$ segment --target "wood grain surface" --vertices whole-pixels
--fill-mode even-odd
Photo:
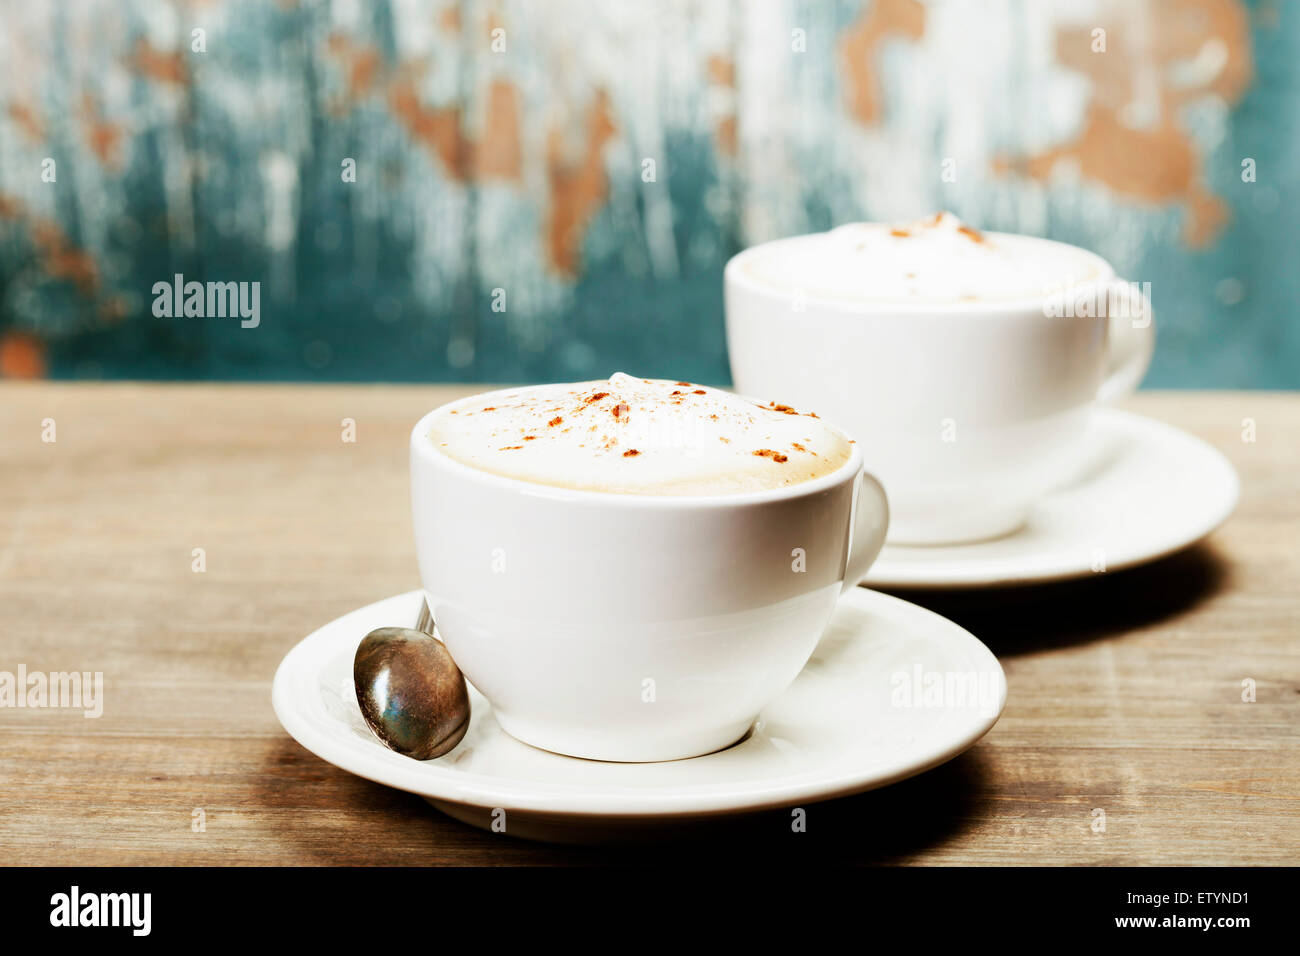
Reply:
[[[1200,435],[1227,454],[1241,473],[1244,493],[1236,515],[1206,542],[1153,565],[1068,584],[969,594],[907,593],[969,628],[998,654],[1010,680],[1006,714],[977,747],[943,767],[888,789],[810,807],[807,833],[792,833],[784,811],[724,822],[649,846],[555,847],[477,831],[436,813],[418,798],[352,776],[307,753],[280,728],[270,705],[270,681],[280,659],[303,635],[345,611],[418,585],[408,514],[406,439],[413,421],[434,405],[477,389],[461,387],[42,384],[0,385],[0,671],[103,671],[105,704],[98,720],[67,709],[0,709],[0,864],[480,864],[682,862],[695,855],[927,864],[1300,864],[1300,481],[1300,396],[1259,393],[1143,393],[1128,407]],[[356,420],[356,443],[341,441],[344,418]],[[1255,681],[1257,701],[1242,702],[1244,679]],[[195,548],[203,548],[207,570],[193,571]],[[1243,441],[1243,419],[1254,421],[1255,441]],[[202,833],[190,825],[196,808],[204,813]],[[1105,832],[1093,830],[1097,809],[1105,812]],[[52,418],[56,441],[41,438]]]

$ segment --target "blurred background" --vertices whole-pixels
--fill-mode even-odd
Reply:
[[[3,377],[517,382],[604,377],[614,371],[727,384],[721,274],[727,258],[749,244],[860,219],[912,218],[947,208],[980,228],[1044,235],[1095,249],[1129,279],[1150,283],[1161,335],[1147,386],[1300,388],[1300,4],[1278,0],[843,0],[633,0],[595,4],[578,0],[244,0],[87,0],[59,3],[0,0],[0,373]],[[187,281],[260,283],[260,320],[155,316],[153,286],[179,274]]]

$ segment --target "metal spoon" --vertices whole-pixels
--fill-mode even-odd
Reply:
[[[380,740],[396,752],[422,760],[441,756],[457,746],[469,726],[470,706],[464,677],[441,641],[433,636],[434,622],[426,601],[422,605],[416,628],[384,627],[372,631],[361,641],[354,658],[353,673],[358,702],[366,722]]]

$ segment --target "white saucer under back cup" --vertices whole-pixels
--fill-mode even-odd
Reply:
[[[1086,444],[1088,461],[1078,478],[1047,493],[1032,506],[1024,524],[1014,533],[993,539],[945,546],[886,545],[867,577],[868,585],[895,588],[980,588],[1094,577],[1158,559],[1200,541],[1226,520],[1236,506],[1240,484],[1232,464],[1211,445],[1168,425],[1113,408],[1096,408]]]

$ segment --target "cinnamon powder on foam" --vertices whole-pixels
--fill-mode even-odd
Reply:
[[[641,487],[636,469],[649,459],[675,452],[673,447],[631,447],[627,440],[635,419],[643,414],[655,418],[659,403],[670,408],[702,408],[699,420],[732,426],[734,431],[763,431],[764,416],[800,416],[816,420],[815,413],[801,413],[790,406],[771,401],[766,406],[723,392],[680,382],[632,379],[619,373],[606,382],[585,383],[558,396],[550,386],[521,390],[480,409],[480,413],[521,411],[545,425],[493,428],[488,435],[506,440],[494,449],[499,452],[523,452],[528,446],[520,442],[537,442],[539,431],[554,429],[566,434],[580,428],[586,440],[575,444],[592,455],[594,461],[611,462],[616,460],[626,466],[628,487],[608,490],[661,490],[672,494],[672,485],[691,484],[690,475],[665,482],[665,488]],[[833,470],[846,460],[848,440],[837,434],[828,444],[843,443],[835,458],[807,447],[816,443],[810,437],[778,443],[766,442],[749,450],[749,460],[760,459],[781,478],[773,482],[773,474],[746,477],[754,487],[774,487],[804,481]],[[513,477],[574,486],[572,482],[536,478],[522,462],[501,471]],[[631,400],[649,406],[634,408],[620,392],[619,386],[635,382],[641,394]],[[605,473],[598,485],[602,487],[620,484],[620,478]],[[748,412],[744,421],[737,412],[741,403],[761,413]],[[792,459],[806,466],[787,478]],[[497,471],[489,462],[476,460],[467,463]],[[725,446],[732,444],[730,437],[720,434],[715,437]],[[745,453],[738,449],[728,454],[731,461]],[[816,474],[808,474],[808,465],[817,465]],[[474,417],[474,410],[462,412],[465,417]],[[702,484],[720,483],[706,477]],[[446,450],[449,442],[438,442]]]

